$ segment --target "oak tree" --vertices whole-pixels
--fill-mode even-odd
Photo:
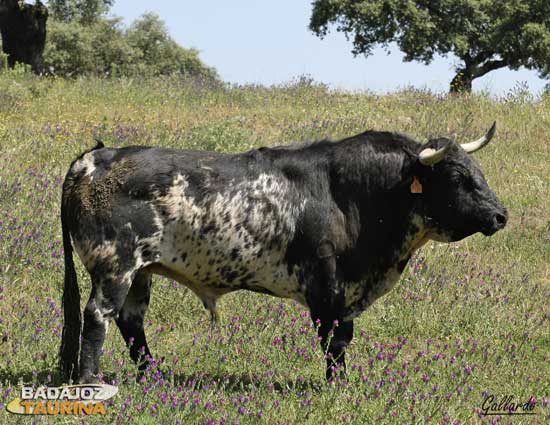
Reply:
[[[404,61],[419,61],[429,65],[436,54],[443,55],[454,54],[461,62],[451,83],[450,92],[470,91],[473,80],[497,69],[507,67],[513,69],[524,67],[538,71],[542,78],[550,77],[550,0],[315,0],[309,27],[316,35],[322,37],[326,35],[331,25],[353,39],[353,54],[370,55],[375,46],[382,46],[388,49],[389,43],[395,43],[405,55]]]

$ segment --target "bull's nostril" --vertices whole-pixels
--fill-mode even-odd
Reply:
[[[504,227],[507,221],[507,219],[505,215],[498,213],[495,216],[495,220],[496,224],[500,227]]]

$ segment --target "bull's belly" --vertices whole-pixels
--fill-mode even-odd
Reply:
[[[165,270],[164,274],[169,276],[193,290],[203,301],[208,298],[214,300],[224,294],[241,289],[249,290],[295,300],[301,304],[306,306],[304,286],[299,282],[296,270],[289,271],[284,258],[284,249],[278,248],[270,250],[266,247],[272,244],[236,244],[226,239],[198,238],[198,240],[181,243],[162,244],[160,263]]]

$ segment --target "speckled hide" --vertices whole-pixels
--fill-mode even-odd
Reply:
[[[480,231],[489,235],[505,225],[507,213],[487,184],[477,163],[456,143],[445,138],[431,140],[426,147],[402,134],[370,131],[341,141],[325,141],[285,147],[265,148],[237,154],[229,154],[144,147],[106,148],[101,144],[77,158],[68,171],[63,187],[62,214],[66,270],[64,303],[65,327],[61,353],[63,374],[87,383],[97,376],[100,350],[109,321],[114,318],[126,341],[137,341],[141,353],[130,343],[130,355],[137,361],[143,360],[139,353],[150,355],[143,331],[143,319],[149,303],[152,273],[167,276],[190,288],[201,300],[215,322],[219,320],[215,302],[224,294],[242,289],[293,299],[310,309],[313,320],[321,320],[322,345],[335,319],[343,324],[328,348],[340,356],[352,335],[352,320],[396,284],[412,253],[430,239],[451,242]],[[74,306],[78,292],[71,253],[73,247],[92,278],[92,292],[85,310],[79,359],[67,341],[77,334],[71,321],[80,323],[80,313]],[[424,148],[435,151],[445,145],[446,157],[429,166],[418,161]]]

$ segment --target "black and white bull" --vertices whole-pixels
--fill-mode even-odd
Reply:
[[[321,141],[304,145],[269,148],[234,154],[142,147],[106,148],[101,144],[74,160],[64,181],[61,212],[65,256],[64,325],[60,357],[63,377],[87,383],[97,379],[100,353],[109,322],[114,319],[129,347],[134,362],[151,354],[142,328],[150,297],[152,273],[172,278],[193,291],[201,300],[213,319],[217,320],[216,302],[223,294],[242,289],[293,299],[310,309],[312,319],[317,322],[322,348],[328,352],[327,379],[337,367],[345,368],[344,353],[353,336],[353,319],[394,286],[412,254],[427,241],[455,242],[477,232],[491,235],[506,225],[507,212],[488,185],[477,162],[468,154],[486,145],[496,131],[494,124],[486,135],[474,142],[461,145],[448,138],[431,139],[425,146],[399,133],[369,131],[340,141]],[[92,291],[84,311],[81,337],[80,297],[72,257],[73,246],[92,278]],[[340,322],[328,339],[334,321]]]

